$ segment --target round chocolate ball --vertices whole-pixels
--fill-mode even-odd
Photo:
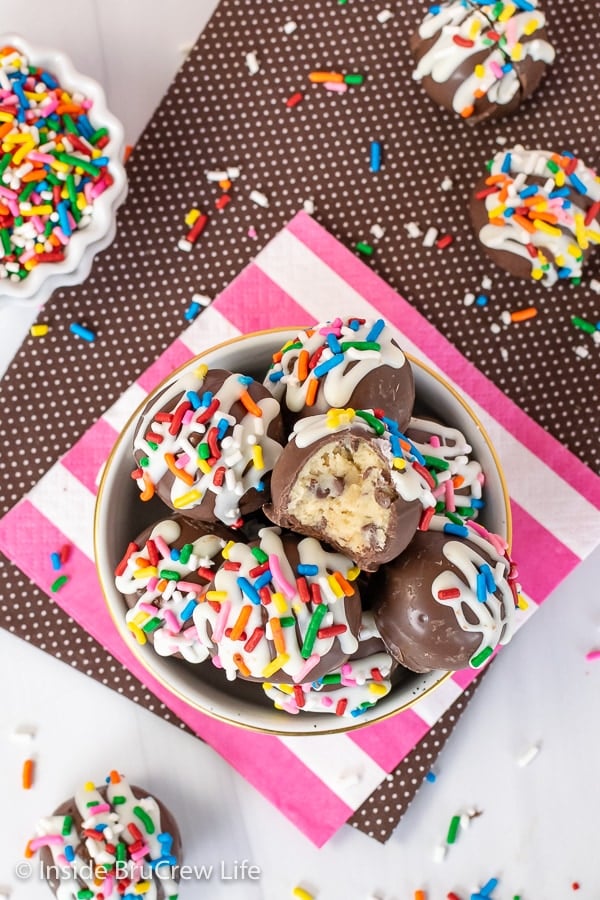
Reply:
[[[447,0],[437,4],[426,16],[410,41],[410,48],[416,60],[415,79],[421,82],[428,95],[439,105],[472,123],[498,118],[511,114],[536,90],[549,65],[554,61],[555,51],[549,41],[545,26],[545,16],[535,0],[526,11],[515,5],[507,16],[508,5],[474,3],[464,0]]]

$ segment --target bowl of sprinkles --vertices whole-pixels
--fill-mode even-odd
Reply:
[[[142,403],[124,427],[104,467],[96,504],[94,538],[96,567],[107,608],[122,639],[147,672],[176,698],[212,717],[248,729],[280,735],[330,734],[349,731],[394,715],[438,688],[458,668],[479,668],[512,633],[519,606],[510,556],[511,518],[508,494],[498,457],[476,414],[445,378],[402,352],[389,325],[350,318],[305,329],[280,329],[242,336],[210,349],[170,374]],[[426,640],[402,623],[420,621],[410,609],[405,617],[402,597],[421,593],[404,587],[412,575],[394,562],[360,568],[340,533],[318,534],[300,520],[316,506],[323,516],[336,507],[339,521],[371,515],[373,494],[382,497],[375,515],[386,533],[395,528],[384,493],[391,485],[402,486],[425,568],[418,577],[427,587],[426,616],[445,620]],[[345,407],[282,424],[284,378],[293,395],[288,411],[295,419],[300,407],[294,362],[319,358],[304,380],[319,377],[319,394],[333,390]],[[367,413],[343,401],[348,373],[356,400],[374,385],[381,399],[392,384],[412,390],[404,366],[414,373],[414,398],[399,427],[380,408]],[[278,527],[269,504],[277,498],[269,476],[281,466],[307,503],[291,527]],[[328,433],[314,443],[301,441],[302,464],[317,465],[305,490],[299,468],[288,469],[284,458],[314,424]],[[454,556],[441,573],[436,561],[449,543]],[[343,362],[335,368],[331,362],[339,345]],[[367,485],[357,500],[357,484]],[[393,399],[392,412],[402,409]]]
[[[0,302],[42,304],[57,287],[79,283],[88,276],[95,255],[111,243],[116,231],[116,210],[126,197],[127,181],[123,164],[124,138],[122,126],[108,111],[103,91],[97,82],[77,72],[67,57],[56,50],[35,47],[16,35],[0,35]]]

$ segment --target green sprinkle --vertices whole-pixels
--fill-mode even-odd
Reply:
[[[361,350],[370,350],[381,351],[381,346],[379,343],[371,341],[345,341],[341,343],[342,352],[344,352],[349,348],[353,348]]]
[[[155,828],[154,823],[152,819],[145,811],[142,807],[138,806],[133,808],[133,813],[137,816],[144,826],[146,832],[150,835],[155,832]]]
[[[317,605],[313,613],[305,634],[303,644],[301,650],[301,655],[305,660],[311,656],[318,631],[327,610],[327,604],[322,603]]]
[[[62,836],[69,836],[71,831],[73,820],[72,816],[68,815],[64,817],[62,831]]]
[[[73,174],[67,175],[66,184],[68,196],[72,206],[76,206],[77,202],[77,190],[75,184],[75,180]]]
[[[597,330],[595,325],[581,318],[576,316],[572,316],[571,319],[572,324],[577,328],[589,334],[593,334]]]
[[[64,575],[61,575],[52,583],[51,588],[51,592],[56,592],[60,590],[68,581],[68,576]]]
[[[208,444],[204,442],[198,445],[198,455],[200,459],[207,459],[211,457],[211,452]]]
[[[116,857],[117,861],[125,861],[127,854],[126,845],[121,841],[116,844]],[[123,798],[124,803],[126,798]]]
[[[178,572],[171,570],[159,570],[159,577],[169,581],[176,581],[180,580],[180,575]]]
[[[253,555],[259,564],[264,563],[268,561],[268,555],[259,547],[253,547],[251,551]]]
[[[37,182],[34,181],[29,183],[23,190],[19,195],[19,201],[20,203],[28,201],[30,196],[34,193],[38,186]]]
[[[460,816],[456,815],[451,819],[446,840],[448,844],[453,844],[456,840],[457,835],[460,824]]]
[[[462,518],[454,513],[446,510],[446,516],[449,520],[455,524],[463,526],[464,522]]]
[[[488,658],[493,652],[492,648],[488,646],[482,650],[479,654],[471,658],[469,665],[473,668],[477,668],[481,666]]]
[[[86,889],[82,889],[78,891],[77,896],[78,900],[93,900],[94,894],[93,890]]]
[[[432,456],[428,455],[424,455],[423,457],[427,466],[432,468],[438,471],[444,471],[450,468],[448,461]]]
[[[58,152],[53,155],[60,161],[64,163],[78,168],[95,178],[101,174],[101,169],[86,160],[71,154]]]
[[[183,565],[188,565],[193,549],[193,544],[189,543],[183,546],[180,552],[179,563]]]
[[[78,135],[79,133],[78,129],[70,115],[63,113],[63,119],[65,126],[66,131],[72,134]]]
[[[96,130],[88,139],[89,143],[94,145],[103,137],[108,136],[108,129],[105,127],[101,127]]]
[[[63,186],[64,182],[61,181],[55,174],[51,172],[46,172],[45,180],[54,186]]]
[[[576,286],[581,284],[581,277],[571,278],[571,283]]]
[[[288,346],[286,346],[282,352],[286,353],[292,350],[297,349],[303,349],[303,344],[299,341],[295,341],[297,342],[291,344]]]
[[[323,684],[337,684],[341,683],[341,674],[337,673],[330,674],[326,674],[320,679]]]
[[[280,618],[280,623],[282,627],[291,627],[295,625],[296,620],[294,616],[284,617]]]
[[[361,85],[364,81],[364,75],[360,73],[350,73],[344,76],[344,83],[351,85]]]
[[[126,803],[126,797],[120,795],[118,796],[113,797],[112,801],[112,805],[117,806],[121,805],[125,803]]]
[[[472,518],[475,513],[474,508],[470,507],[456,507],[456,512],[464,519],[468,519]]]
[[[559,167],[554,161],[550,160],[548,160],[546,164],[547,168],[552,172],[555,174],[559,171]]]
[[[0,175],[2,175],[5,170],[10,163],[12,159],[12,153],[5,153],[0,160]]]
[[[10,255],[12,251],[10,239],[10,234],[7,228],[0,228],[0,239],[5,254]]]
[[[380,436],[385,433],[385,427],[382,422],[370,413],[363,410],[356,410],[356,416],[362,418],[374,430],[376,434]]]
[[[147,441],[148,446],[154,451],[156,451],[158,448],[158,444],[152,441]]]
[[[443,501],[438,501],[436,504],[435,509],[435,513],[439,513],[444,511],[445,509],[445,502]]]
[[[153,617],[149,620],[142,626],[142,630],[147,633],[149,632],[153,632],[164,624],[164,621],[157,617]]]
[[[374,249],[373,247],[365,242],[360,241],[355,244],[355,249],[364,255],[369,257],[373,255]]]
[[[139,460],[139,466],[143,468],[144,468],[150,465],[150,461],[149,457],[145,456]]]

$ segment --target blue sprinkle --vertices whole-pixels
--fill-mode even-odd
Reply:
[[[93,157],[92,162],[94,166],[101,167],[108,165],[109,161],[109,157],[105,156],[94,158]]]
[[[390,434],[389,440],[392,453],[394,457],[404,458],[404,456],[400,443],[399,439],[396,435]]]
[[[221,418],[218,423],[217,428],[217,438],[220,442],[225,435],[228,429],[230,424],[226,418]]]
[[[254,586],[244,577],[238,577],[237,582],[238,586],[244,595],[247,596],[254,605],[260,605],[260,597]]]
[[[192,321],[199,314],[200,310],[200,304],[195,301],[192,301],[189,306],[184,313],[184,318],[189,321]]]
[[[470,535],[467,527],[455,524],[456,523],[448,522],[444,524],[443,529],[444,533],[466,538]]]
[[[480,896],[487,898],[496,887],[498,884],[498,878],[491,878],[479,891]]]
[[[318,566],[313,564],[304,564],[300,563],[297,567],[297,574],[305,576],[313,576],[318,574]]]
[[[252,377],[245,375],[239,375],[238,378],[239,383],[240,383],[247,386],[248,385],[252,384],[254,379]]]
[[[60,556],[58,552],[53,552],[50,556],[52,567],[56,571],[60,570],[61,566]]]
[[[365,712],[366,712],[366,709],[357,708],[352,710],[351,709],[350,715],[355,718],[361,715]]]
[[[477,574],[476,585],[477,600],[481,603],[485,603],[487,599],[487,588],[485,575],[480,572]]]
[[[331,332],[329,332],[326,337],[326,341],[329,347],[333,354],[341,354],[342,352],[341,346],[336,336]]]
[[[477,306],[483,307],[487,305],[489,299],[486,295],[482,294],[479,294],[476,298],[475,302]]]
[[[575,159],[575,155],[570,151],[566,150],[568,151],[563,151],[561,155],[563,156],[571,159]]]
[[[71,323],[69,327],[70,332],[88,342],[93,342],[96,338],[96,334],[91,330],[83,326],[78,323]]]
[[[426,460],[415,445],[405,434],[399,433],[399,437],[407,442],[410,446],[410,451],[415,460],[422,466],[426,466]]]
[[[481,509],[485,507],[485,501],[478,499],[472,498],[470,502],[470,506],[475,509]]]
[[[512,217],[515,213],[515,209],[511,207],[508,207],[504,212],[503,214],[504,218],[508,218]]]
[[[205,408],[209,407],[211,402],[212,402],[213,396],[212,392],[208,391],[205,391],[201,399],[201,407]]]
[[[505,154],[501,168],[501,173],[509,174],[511,165],[512,156],[509,152]]]
[[[319,364],[313,371],[314,376],[317,378],[321,377],[338,365],[345,362],[345,356],[341,354],[337,354],[324,362]]]
[[[376,320],[367,335],[365,339],[366,342],[376,342],[384,329],[386,324],[384,320],[380,318],[381,319]]]
[[[519,193],[519,198],[520,196],[523,200],[538,193],[538,185],[529,185],[521,190]]]
[[[557,272],[559,279],[566,279],[572,277],[572,270],[567,267],[560,267]]]
[[[516,6],[521,9],[527,11],[533,11],[536,7],[528,0],[513,0]]]
[[[567,200],[565,199],[562,205],[562,207],[564,210],[568,210],[571,208],[572,204],[573,203],[569,200]]]
[[[588,193],[588,189],[578,177],[574,173],[568,176],[568,177],[573,187],[580,193],[584,195]]]
[[[258,492],[263,492],[265,487],[264,483],[261,479],[255,486],[255,490]]]
[[[201,401],[199,396],[196,391],[186,391],[186,397],[188,401],[189,401],[194,411],[195,410],[199,409],[201,405]]]
[[[437,777],[433,771],[429,771],[425,776],[425,780],[431,783],[433,783],[436,781]]]
[[[563,188],[553,190],[549,195],[549,199],[561,198],[568,197],[570,193],[569,187],[561,187]]]
[[[284,374],[283,370],[278,370],[280,371],[274,371],[270,373],[268,377],[271,382],[276,382],[283,378]]]
[[[441,12],[441,7],[438,5],[433,5],[428,10],[431,15],[437,15]]]
[[[255,579],[254,586],[255,584],[256,590],[266,586],[272,581],[272,573],[268,570]]]
[[[75,853],[74,849],[72,845],[66,845],[64,848],[64,855],[68,862],[72,862],[75,858]]]
[[[192,617],[194,610],[198,604],[194,600],[190,600],[181,612],[180,615],[182,622],[184,622],[188,620]]]
[[[68,215],[68,201],[62,201],[58,204],[57,209],[59,220],[59,224],[64,234],[68,237],[72,234],[72,229]],[[39,186],[37,190],[40,190]]]
[[[480,566],[480,571],[485,577],[487,591],[492,594],[496,591],[497,587],[493,574],[490,567],[487,563]]]
[[[170,559],[173,561],[178,561],[180,557],[180,551],[176,548],[172,548],[170,552]]]
[[[51,89],[59,88],[59,84],[56,80],[50,73],[46,71],[38,72],[38,76],[43,83]]]
[[[360,322],[356,319],[351,319],[348,324],[351,329],[355,332],[359,331],[360,326]]]
[[[513,65],[511,62],[507,62],[501,67],[501,71],[505,74],[507,74],[513,69]],[[93,163],[96,163],[95,159]]]
[[[380,141],[371,141],[370,148],[370,171],[377,174],[381,169],[382,149]]]
[[[157,835],[157,839],[161,845],[162,853],[165,854],[169,854],[171,850],[173,842],[173,838],[171,834],[167,832],[162,832]]]
[[[389,432],[397,436],[400,436],[400,433],[398,423],[394,420],[390,419],[386,417],[382,417],[382,421],[386,426]]]

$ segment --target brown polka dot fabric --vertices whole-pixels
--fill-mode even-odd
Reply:
[[[600,122],[600,59],[595,41],[598,15],[594,3],[549,0],[545,5],[558,60],[538,92],[510,119],[473,127],[434,106],[414,80],[407,40],[427,8],[415,0],[322,0],[257,3],[252,0],[223,0],[146,129],[128,165],[131,192],[119,213],[117,239],[97,260],[85,284],[56,292],[39,315],[52,328],[46,338],[27,340],[0,386],[1,514],[9,509],[185,327],[184,312],[195,292],[215,296],[309,199],[317,219],[349,247],[366,240],[374,249],[367,262],[417,308],[514,401],[588,465],[599,471],[599,345],[571,324],[572,314],[594,323],[600,320],[600,296],[591,288],[600,275],[600,250],[591,258],[582,286],[559,285],[551,289],[508,277],[482,257],[467,220],[467,197],[494,151],[514,143],[575,152],[590,166],[598,167],[597,129]],[[3,591],[1,624],[95,677],[168,715],[157,703],[106,654],[25,580],[12,594]],[[364,82],[339,95],[307,81],[314,68],[364,74]],[[188,229],[183,220],[192,206],[209,213],[208,225],[190,253],[177,248]],[[229,191],[232,201],[220,211],[215,206],[223,191],[205,172],[240,167]],[[43,608],[60,638],[58,648],[35,628],[35,610]],[[538,317],[520,324],[503,325],[502,312],[535,305]],[[447,249],[423,247],[423,236],[430,226],[454,237]],[[369,171],[370,141],[382,141],[383,165],[379,174]],[[93,345],[72,337],[68,328],[77,321],[98,333]],[[465,295],[483,293],[489,298],[486,306],[464,303]],[[2,575],[16,584],[21,576],[7,563]],[[255,52],[259,71],[250,75],[246,54]],[[251,192],[260,191],[268,200],[266,208],[251,201]],[[299,90],[304,96],[290,109],[286,100]],[[383,23],[377,15],[386,8],[394,14]],[[283,27],[292,20],[298,27],[289,35]],[[322,316],[340,312],[333,304]]]

